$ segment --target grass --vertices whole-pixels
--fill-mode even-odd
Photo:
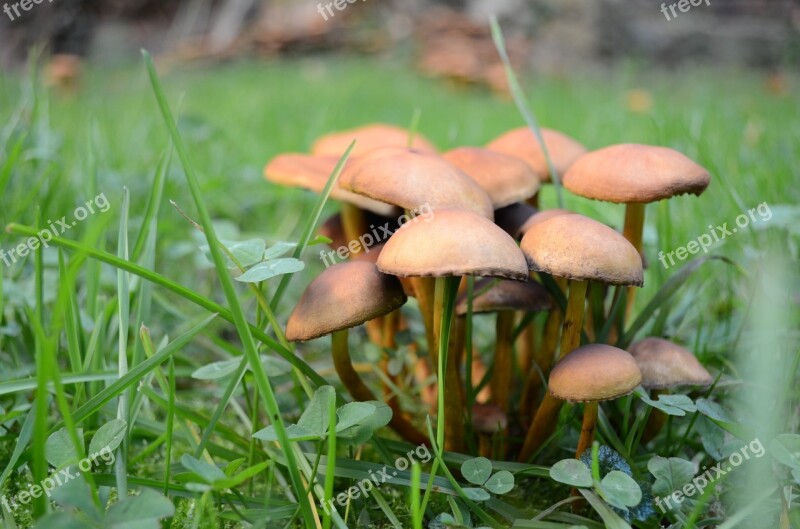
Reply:
[[[467,458],[433,449],[432,460],[407,469],[372,498],[352,501],[340,517],[323,517],[318,502],[370,476],[410,449],[385,431],[365,445],[348,446],[332,435],[316,443],[256,443],[251,434],[273,423],[281,439],[287,425],[297,422],[316,386],[335,381],[325,339],[293,351],[280,329],[304,287],[323,268],[314,247],[301,251],[313,239],[315,222],[337,207],[305,192],[269,186],[261,175],[265,162],[278,152],[305,151],[319,134],[372,121],[412,125],[444,149],[463,144],[479,145],[523,122],[511,101],[417,77],[404,66],[331,56],[283,62],[234,62],[211,68],[184,68],[159,74],[164,87],[153,90],[142,64],[89,69],[78,93],[51,90],[23,73],[0,76],[0,225],[14,224],[13,233],[0,233],[0,249],[8,250],[103,192],[111,207],[75,225],[45,251],[32,253],[0,273],[0,459],[2,492],[9,499],[50,473],[49,466],[71,465],[103,426],[115,418],[126,422],[125,434],[116,447],[117,473],[108,466],[87,474],[86,488],[56,499],[95,513],[92,523],[112,525],[97,507],[142,487],[168,493],[176,510],[167,515],[151,497],[135,510],[153,525],[158,517],[171,527],[240,527],[244,518],[257,526],[312,527],[318,515],[326,526],[420,527],[442,512],[496,527],[518,517],[535,528],[534,516],[569,494],[547,479],[547,468],[496,461],[492,467],[516,474],[514,491],[484,504],[468,499],[458,467]],[[620,142],[658,143],[679,149],[711,170],[712,184],[701,197],[681,197],[648,207],[644,246],[650,265],[637,304],[645,333],[664,334],[694,350],[703,363],[726,376],[712,396],[735,414],[744,441],[758,437],[766,444],[778,433],[796,431],[798,343],[798,201],[796,169],[800,161],[797,90],[783,96],[770,93],[761,75],[747,71],[682,70],[656,73],[629,62],[612,70],[523,79],[537,122],[573,136],[592,148]],[[776,519],[777,493],[751,508],[752,499],[773,488],[774,475],[760,467],[751,475],[743,468],[687,516],[684,527],[702,527]],[[232,280],[217,240],[254,238],[302,242],[296,253],[307,265],[303,271],[248,288]],[[621,431],[601,412],[598,436],[642,468],[652,454],[689,458],[709,449],[707,438],[721,435],[706,418],[674,418],[653,447],[638,446],[634,428]],[[711,259],[689,274],[678,266],[666,269],[657,261],[658,251],[671,251],[762,203],[768,203],[772,218],[751,224],[712,249],[736,264]],[[623,207],[583,200],[564,192],[565,206],[621,228]],[[544,451],[540,461],[549,465],[568,455],[578,409],[563,412],[561,437]],[[54,507],[43,497],[17,507],[11,520],[3,505],[4,527],[27,527]],[[189,375],[201,366],[233,360],[234,371],[213,380],[194,380]],[[642,113],[627,108],[630,90],[647,91],[654,105]],[[473,340],[481,353],[491,351],[491,329],[476,319]],[[599,521],[561,511],[548,521],[600,527]],[[47,438],[63,427],[67,433],[61,452],[48,451]],[[375,363],[379,351],[367,346],[352,349],[361,363]],[[287,368],[278,374],[262,366],[262,354],[280,360]],[[337,403],[326,403],[329,428],[338,420],[329,410],[349,400],[341,391]],[[168,203],[170,199],[204,228],[202,234]],[[425,484],[431,478],[438,488],[428,494],[406,484]],[[420,413],[416,395],[402,395],[403,404]],[[549,208],[557,203],[551,186],[541,200]],[[315,462],[325,474],[309,485]],[[198,250],[203,243],[209,245],[214,265]],[[426,505],[424,521],[410,506]],[[181,458],[194,456],[191,475]],[[355,344],[366,344],[362,333],[353,331]],[[618,404],[630,414],[631,399]]]

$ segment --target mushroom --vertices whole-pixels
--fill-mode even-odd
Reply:
[[[642,374],[642,385],[645,389],[652,390],[654,399],[672,388],[680,386],[709,386],[713,381],[712,377],[691,352],[680,346],[665,339],[654,337],[649,337],[635,343],[630,346],[628,350],[635,360]],[[663,426],[667,416],[659,410],[652,410],[646,424],[643,436],[645,442],[656,436]]]
[[[400,147],[385,147],[373,150],[353,161],[342,174],[340,184],[345,189],[376,200],[411,210],[427,205],[433,210],[441,208],[456,208],[471,211],[489,219],[493,219],[493,209],[491,199],[472,178],[437,154]]]
[[[274,183],[291,187],[305,188],[317,193],[322,192],[339,160],[338,156],[314,156],[296,153],[285,153],[274,157],[264,169],[266,179]],[[386,217],[397,217],[400,212],[398,207],[344,190],[338,182],[331,191],[331,196],[341,202],[342,225],[348,241],[357,241],[360,236],[369,232],[364,210]],[[353,254],[360,253],[361,248],[357,246]],[[354,162],[350,158],[345,168]]]
[[[509,131],[499,136],[487,145],[488,149],[520,158],[527,162],[537,175],[542,183],[551,182],[551,174],[543,151],[537,138],[528,127],[520,127]],[[554,168],[559,175],[563,175],[576,160],[586,152],[585,147],[577,141],[562,133],[551,129],[540,128],[541,135]],[[528,201],[532,206],[538,206],[538,194]]]
[[[79,55],[59,53],[51,56],[49,63],[47,64],[45,80],[48,85],[67,91],[73,91],[77,88],[83,69],[83,61]]]
[[[456,208],[472,211],[489,219],[493,219],[493,207],[489,197],[478,184],[462,171],[436,154],[398,147],[387,147],[374,150],[354,161],[342,175],[340,182],[342,187],[359,194],[412,211],[426,207],[433,212],[440,208]],[[416,276],[413,280],[413,289],[419,304],[430,350],[436,350],[433,314],[434,304],[434,282],[428,278]]]
[[[512,386],[513,360],[513,348],[512,335],[516,311],[529,312],[548,310],[553,307],[553,300],[544,287],[535,281],[524,282],[508,280],[501,280],[490,286],[489,285],[495,280],[485,279],[475,285],[476,291],[480,293],[473,299],[473,310],[475,314],[497,312],[495,351],[491,384],[491,402],[500,407],[504,412],[508,412],[510,391]],[[463,295],[456,307],[456,313],[460,316],[466,315],[468,300]]]
[[[493,447],[494,436],[498,434],[503,435],[508,426],[507,414],[499,406],[492,404],[484,404],[476,403],[472,409],[472,428],[478,436],[479,444],[479,454],[484,457],[492,458],[494,452]]]
[[[285,153],[276,156],[269,161],[264,170],[265,179],[273,183],[290,187],[297,187],[307,189],[319,193],[323,190],[331,174],[334,170],[339,160],[339,156],[315,156],[299,153]],[[332,190],[331,195],[334,199],[354,205],[379,215],[389,217],[398,215],[397,207],[358,195],[343,189],[337,184]],[[353,163],[351,159],[345,167]]]
[[[546,273],[569,280],[567,307],[565,311],[559,357],[563,358],[580,345],[587,287],[590,280],[610,285],[641,286],[643,282],[642,261],[637,251],[625,238],[611,228],[590,218],[575,213],[555,216],[535,225],[526,232],[521,242],[521,248],[528,260],[531,270]],[[525,440],[520,459],[524,461],[550,436],[561,403],[547,394],[538,408]]]
[[[650,337],[636,342],[629,347],[629,351],[637,363],[642,373],[642,386],[647,389],[658,390],[664,390],[679,386],[708,386],[713,382],[713,378],[690,351],[670,341],[655,337]]]
[[[533,321],[520,333],[518,343],[521,372],[528,374],[523,388],[519,411],[522,418],[522,423],[526,425],[534,398],[543,382],[542,376],[547,377],[557,347],[562,318],[561,310],[551,310],[547,316],[542,339],[539,348],[534,348],[535,330]],[[549,209],[540,211],[526,203],[517,203],[495,211],[495,222],[515,239],[521,239],[526,231],[537,224],[555,216],[574,213],[563,209]],[[555,278],[562,290],[566,290],[566,281],[561,278]]]
[[[397,278],[381,273],[373,263],[363,260],[337,264],[328,268],[309,284],[289,318],[285,336],[291,341],[306,341],[330,334],[332,355],[335,368],[343,384],[357,401],[377,400],[372,391],[367,387],[354,368],[349,353],[348,330],[365,322],[394,311],[403,305],[407,299]],[[419,444],[427,442],[427,438],[410,424],[399,409],[394,409],[390,425],[409,442]]]
[[[519,229],[521,238],[525,233],[534,226],[554,217],[567,214],[574,214],[574,212],[564,209],[552,208],[550,209],[542,210],[537,212],[524,222]]]
[[[578,195],[592,199],[626,204],[623,234],[641,254],[645,209],[645,204],[687,193],[700,195],[709,184],[710,176],[707,170],[676,150],[664,147],[635,144],[619,144],[593,151],[579,158],[564,175],[563,181],[565,188]],[[628,290],[627,311],[631,309],[634,297],[633,290]]]
[[[592,445],[596,426],[599,402],[614,399],[629,393],[642,382],[642,374],[632,356],[624,350],[606,344],[591,344],[580,347],[564,358],[553,368],[549,380],[549,392],[554,398],[568,401],[585,403],[582,427],[575,458],[580,458],[584,451]]]
[[[377,268],[384,273],[400,276],[435,278],[434,323],[434,343],[438,343],[438,350],[431,348],[431,355],[437,361],[439,381],[437,441],[443,441],[445,429],[450,432],[445,445],[449,449],[458,449],[464,437],[456,433],[464,423],[457,359],[460,350],[455,339],[452,344],[446,340],[450,330],[444,327],[445,314],[452,314],[453,306],[445,306],[446,291],[452,293],[461,275],[490,276],[526,280],[528,275],[525,258],[513,239],[488,219],[470,211],[444,208],[435,210],[435,214],[427,222],[407,223],[390,237],[378,259]],[[461,333],[457,332],[453,336],[458,338]],[[445,394],[445,386],[451,391]]]
[[[532,196],[538,192],[540,184],[539,178],[529,165],[519,158],[490,150],[476,147],[459,147],[443,153],[442,157],[463,171],[479,184],[489,196],[495,209],[504,207]]]
[[[320,137],[314,142],[311,148],[311,153],[315,155],[331,155],[337,158],[343,154],[353,140],[357,140],[351,155],[360,156],[374,149],[384,147],[408,147],[411,134],[409,130],[389,124],[376,123],[361,126],[353,129],[327,134]],[[428,140],[417,132],[411,140],[411,147],[421,151],[436,152],[436,147]]]

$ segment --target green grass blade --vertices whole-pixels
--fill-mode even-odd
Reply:
[[[219,315],[223,319],[232,323],[234,319],[230,310],[203,296],[157,273],[131,262],[120,259],[114,255],[68,239],[54,236],[48,244],[55,246],[84,253],[92,258],[129,272],[167,289],[200,307]],[[286,349],[260,329],[251,325],[250,328],[254,336],[299,370],[317,386],[327,385],[326,381],[312,368],[291,351]],[[6,227],[7,232],[23,235],[33,236],[38,232],[34,228],[17,224],[11,224]]]
[[[174,419],[175,413],[175,398],[176,392],[175,373],[174,358],[170,358],[168,373],[169,386],[167,419],[166,426],[165,456],[164,487],[163,494],[167,495],[169,488],[171,463],[172,459]]]
[[[128,327],[130,320],[130,296],[128,274],[124,270],[117,269],[118,331],[118,374],[121,380],[128,372],[127,346],[128,340]],[[115,473],[117,477],[117,490],[120,498],[126,498],[128,494],[127,489],[127,458],[128,434],[118,448],[115,463]],[[123,199],[118,241],[117,255],[120,259],[128,260],[128,232],[129,192],[126,186],[123,190]],[[123,391],[118,395],[117,419],[126,421],[130,421],[129,406],[130,391]]]
[[[297,245],[293,253],[294,258],[299,259],[311,238],[318,223],[322,213],[324,206],[330,195],[333,188],[337,182],[343,168],[355,145],[355,140],[353,140],[338,162],[335,168],[318,198],[312,213],[304,227]],[[270,308],[275,311],[289,282],[294,274],[286,274],[282,276],[271,303]]]
[[[540,146],[546,162],[557,197],[558,207],[563,209],[564,205],[561,187],[561,180],[551,160],[547,147],[541,134],[540,128],[533,112],[529,106],[523,90],[511,65],[505,46],[504,37],[496,16],[492,15],[490,19],[492,38],[505,69],[512,96],[519,111],[528,126],[534,134]]]
[[[156,228],[167,175],[170,165],[172,153],[171,145],[168,150],[162,154],[157,167],[144,215],[131,257],[134,262],[138,262],[138,260],[144,250],[148,237]]]
[[[697,269],[704,263],[710,260],[719,260],[738,268],[734,262],[724,257],[718,256],[704,256],[695,259],[684,266],[664,283],[658,291],[633,322],[619,341],[617,346],[624,349],[629,345],[637,334],[651,319],[656,310],[665,305],[680,289],[688,280]]]
[[[91,415],[99,411],[103,406],[136,383],[147,373],[165,361],[186,345],[212,321],[218,314],[212,314],[184,333],[176,338],[152,357],[130,369],[123,377],[118,378],[115,382],[96,394],[83,405],[73,412],[73,417],[77,425]],[[57,431],[63,424],[58,423],[49,432]]]
[[[150,56],[147,52],[143,52],[144,58],[152,87],[162,115],[182,164],[209,247],[221,283],[231,310],[235,326],[240,338],[270,419],[275,428],[280,445],[285,450],[290,477],[296,491],[301,492],[304,488],[293,449],[286,433],[282,417],[270,383],[260,359],[250,328],[237,297],[232,278],[227,270],[212,221],[203,201],[199,184],[164,94]],[[310,527],[318,523],[307,496],[298,494],[298,499],[306,526]]]

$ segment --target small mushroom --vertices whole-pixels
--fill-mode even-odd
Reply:
[[[290,187],[297,187],[307,189],[319,194],[326,185],[328,179],[333,172],[339,160],[337,156],[315,156],[299,153],[285,153],[276,156],[267,164],[264,170],[265,179],[273,183]],[[396,216],[400,213],[397,207],[350,192],[336,185],[330,195],[335,199],[345,203],[349,203],[376,214],[389,217]],[[351,159],[345,167],[352,163]]]
[[[551,209],[541,210],[537,212],[524,222],[519,229],[521,238],[525,233],[534,226],[557,216],[575,213],[566,209],[552,208]]]
[[[710,175],[705,169],[678,151],[664,147],[635,144],[619,144],[593,151],[580,157],[565,174],[563,180],[565,188],[578,195],[592,199],[626,204],[623,234],[641,254],[642,240],[646,204],[688,193],[700,195],[710,183]],[[629,313],[635,296],[633,290],[629,290],[627,300]]]
[[[314,142],[311,148],[311,153],[315,155],[328,155],[338,157],[342,155],[355,138],[356,143],[350,155],[359,156],[381,147],[405,147],[409,146],[410,131],[394,125],[376,123],[362,126],[352,129],[323,135]],[[428,140],[417,132],[412,139],[411,147],[421,151],[436,152],[436,147]]]
[[[709,386],[713,381],[712,377],[691,352],[676,344],[662,338],[650,337],[637,342],[631,345],[628,350],[635,360],[642,373],[642,387],[652,391],[652,398],[657,399],[659,394],[666,393],[672,388],[682,386]],[[641,439],[646,442],[655,437],[661,430],[666,420],[666,415],[659,410],[653,409],[650,413]]]
[[[83,69],[83,61],[80,56],[72,54],[53,54],[46,68],[46,84],[65,91],[73,91],[77,88]]]
[[[489,196],[495,209],[504,207],[532,196],[538,192],[540,184],[539,178],[529,165],[519,158],[490,150],[476,147],[459,147],[446,152],[442,156],[476,181]]]
[[[339,160],[339,156],[322,155],[316,156],[294,153],[284,153],[273,158],[266,166],[264,172],[266,179],[274,183],[291,187],[305,188],[317,193],[322,192],[335,168]],[[344,190],[338,182],[331,191],[331,196],[342,203],[340,214],[344,231],[348,241],[355,241],[364,234],[369,232],[365,211],[387,217],[396,217],[401,213],[398,207]],[[352,157],[344,167],[350,166],[353,162]],[[361,252],[360,247],[351,253],[356,254]]]
[[[381,273],[373,263],[361,260],[333,265],[324,271],[309,284],[289,318],[286,330],[286,338],[292,341],[306,341],[331,334],[334,366],[343,384],[357,401],[377,400],[375,396],[366,385],[353,367],[349,352],[348,330],[365,322],[392,312],[402,306],[407,299],[397,278]],[[427,442],[427,437],[414,428],[398,409],[394,409],[390,425],[401,435],[410,442],[419,444]]]
[[[462,171],[436,154],[400,147],[385,147],[373,150],[353,162],[342,175],[340,182],[343,187],[356,193],[398,206],[410,212],[427,208],[435,215],[439,208],[457,208],[475,212],[490,219],[494,216],[491,200],[479,185]],[[412,274],[413,290],[418,301],[430,350],[436,350],[436,344],[433,314],[435,292],[433,280]],[[431,218],[426,218],[424,224],[430,223]],[[424,241],[420,246],[428,246]]]
[[[447,426],[438,430],[443,435],[445,430],[449,431],[445,446],[449,449],[458,449],[463,439],[459,432],[463,426],[462,388],[459,381],[458,358],[462,348],[458,341],[463,333],[457,328],[451,343],[443,342],[446,330],[441,328],[444,313],[454,307],[445,307],[445,291],[464,275],[503,277],[525,280],[528,275],[525,258],[512,238],[489,220],[478,214],[460,209],[436,209],[435,214],[424,222],[408,223],[392,235],[378,258],[377,266],[380,271],[397,276],[436,277],[433,317],[434,340],[429,340],[430,351],[438,366],[440,388],[448,387],[450,391],[445,395],[441,388],[439,395],[439,416]]]
[[[523,159],[535,171],[542,183],[547,183],[551,181],[550,169],[537,138],[528,127],[520,127],[506,132],[487,144],[488,149]],[[576,160],[586,152],[585,147],[575,140],[560,132],[550,129],[540,128],[541,135],[554,168],[559,175],[563,175]],[[534,206],[538,206],[538,195],[528,202]]]
[[[629,351],[637,363],[642,373],[642,386],[647,389],[658,390],[664,390],[679,386],[708,386],[713,382],[713,378],[690,351],[670,341],[655,337],[649,337],[633,344],[629,347]]]
[[[479,444],[479,452],[482,457],[492,458],[494,452],[493,448],[495,437],[499,434],[502,438],[508,427],[508,420],[507,415],[499,406],[492,404],[484,404],[476,403],[472,409],[472,428],[478,436]]]
[[[342,174],[340,183],[343,188],[367,197],[412,211],[427,205],[434,211],[440,208],[456,208],[471,211],[489,219],[493,219],[493,208],[490,198],[472,178],[437,154],[400,147],[385,147],[373,150],[353,161]]]
[[[638,253],[632,245],[616,231],[590,218],[575,213],[555,216],[530,228],[522,239],[521,246],[532,270],[569,279],[568,298],[564,317],[559,357],[563,358],[577,348],[580,344],[588,281],[595,281],[609,285],[641,286],[643,282],[642,262]],[[552,431],[561,403],[546,394],[544,399],[538,408],[520,454],[520,460],[524,461],[547,439]]]
[[[642,374],[632,356],[624,350],[604,344],[591,344],[580,347],[564,358],[553,368],[549,380],[549,392],[554,398],[574,402],[585,402],[582,428],[576,452],[576,458],[580,458],[584,451],[593,444],[599,402],[618,398],[633,391],[642,381]]]

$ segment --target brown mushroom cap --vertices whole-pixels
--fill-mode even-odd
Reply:
[[[519,231],[521,237],[532,227],[553,217],[568,214],[574,214],[574,212],[564,209],[553,208],[539,211],[527,219],[527,221],[520,226]]]
[[[475,432],[483,434],[488,434],[505,431],[508,425],[508,419],[506,414],[501,407],[494,404],[490,404],[476,403],[472,409],[472,425]]]
[[[417,218],[407,223],[390,237],[379,257],[377,265],[381,271],[398,276],[457,276],[466,275],[493,276],[524,280],[528,279],[528,271],[524,256],[513,239],[489,220],[469,211],[454,209],[438,209],[427,219]]]
[[[521,237],[525,233],[521,229],[530,218],[537,213],[538,209],[524,202],[520,202],[495,210],[495,223],[508,234],[515,238]]]
[[[653,337],[649,337],[635,343],[629,347],[629,351],[635,360],[642,373],[642,386],[648,389],[665,389],[682,385],[707,386],[713,382],[713,378],[690,351],[674,343],[664,339]]]
[[[574,402],[600,401],[613,399],[629,393],[641,383],[642,375],[633,357],[624,350],[604,344],[588,344],[574,350],[560,361],[551,371],[549,379],[549,391],[557,398]]]
[[[290,187],[297,187],[307,189],[317,193],[322,192],[330,176],[339,161],[339,157],[329,156],[314,156],[297,153],[285,153],[274,157],[267,165],[264,170],[264,174],[267,180],[273,183]],[[331,196],[337,200],[350,203],[360,208],[385,216],[395,216],[399,214],[399,209],[394,206],[353,193],[341,188],[338,182],[331,192]],[[349,160],[345,168],[351,164],[353,160]]]
[[[457,208],[475,212],[489,219],[493,219],[493,210],[490,198],[476,182],[462,171],[438,155],[400,147],[386,147],[374,150],[350,163],[340,178],[340,183],[343,188],[374,199],[410,210],[417,209],[426,204],[435,210],[441,208]]]
[[[490,197],[494,208],[501,208],[530,197],[538,192],[540,184],[539,178],[529,165],[519,158],[490,150],[476,147],[459,147],[442,154],[444,158],[463,171],[476,181]]]
[[[362,126],[352,129],[323,135],[315,141],[311,148],[311,153],[315,155],[332,155],[338,158],[344,153],[354,139],[357,141],[350,156],[359,156],[377,148],[393,146],[398,147],[408,147],[409,130],[392,125],[376,123]],[[422,151],[436,152],[435,146],[428,140],[418,133],[416,133],[412,142],[412,148]]]
[[[487,145],[488,149],[517,157],[526,161],[539,177],[542,182],[550,182],[551,178],[549,169],[537,138],[528,127],[520,127],[509,131],[501,135]],[[547,148],[552,163],[559,175],[563,175],[578,158],[586,153],[586,149],[582,144],[560,132],[550,129],[540,128],[543,140]]]
[[[698,195],[704,191],[709,183],[711,177],[705,169],[678,151],[664,147],[634,144],[620,144],[607,147],[588,153],[575,162],[563,178],[564,186],[572,192],[583,197],[617,203],[648,203],[687,193]]]
[[[526,282],[507,280],[496,280],[488,278],[477,282],[474,287],[474,292],[481,292],[473,298],[473,313],[495,312],[507,310],[532,312],[536,311],[549,310],[554,306],[552,297],[540,283],[532,280]],[[459,298],[456,307],[456,314],[461,315],[466,315],[468,302],[465,292]],[[496,283],[484,291],[481,291],[492,282]]]
[[[329,267],[310,283],[298,302],[287,323],[286,336],[290,341],[306,341],[338,331],[359,325],[365,322],[393,311],[402,306],[407,299],[397,278],[380,272],[373,263],[366,260],[361,260],[337,264]]]
[[[611,228],[585,216],[573,213],[555,216],[543,222],[536,224],[525,233],[520,246],[528,260],[531,270],[548,273],[555,276],[578,280],[592,280],[613,285],[630,285],[641,286],[643,282],[642,260],[635,248],[620,234]]]

